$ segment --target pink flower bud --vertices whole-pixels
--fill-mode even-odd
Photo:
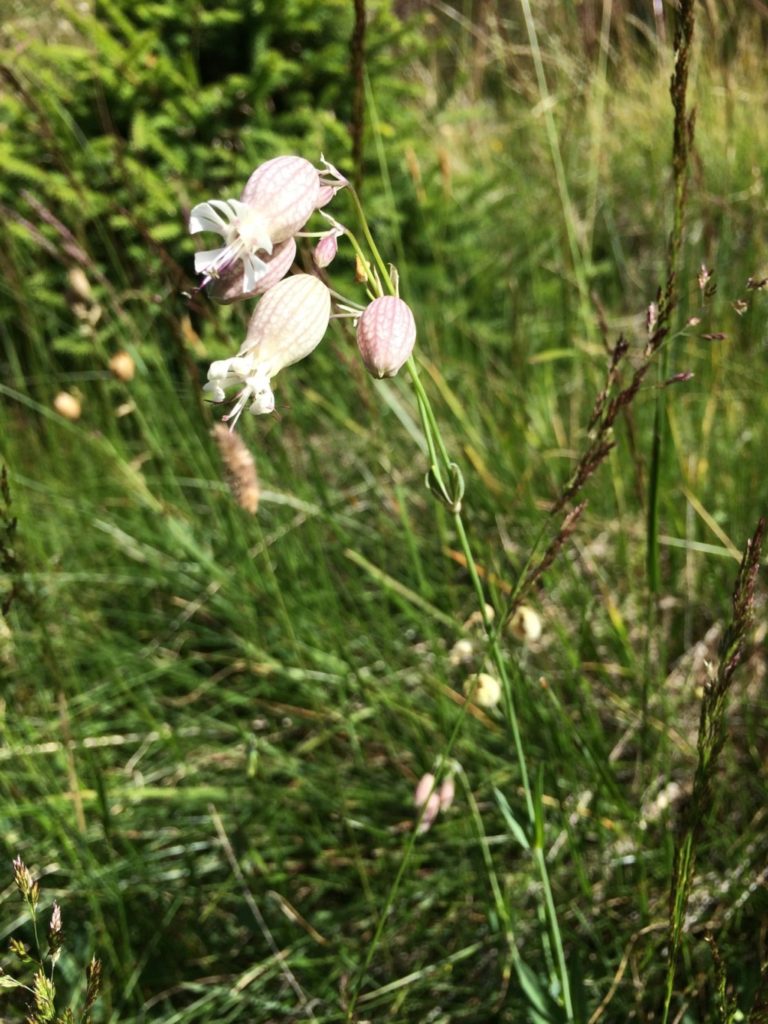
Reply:
[[[439,789],[438,793],[440,809],[444,811],[448,810],[454,801],[455,793],[455,783],[452,776],[448,776],[443,781]]]
[[[325,185],[321,184],[321,185],[316,205],[316,209],[321,209],[329,203],[334,197],[337,189],[330,185]]]
[[[427,801],[430,795],[434,791],[436,779],[433,773],[425,773],[420,779],[417,785],[414,794],[413,801],[415,808],[421,808]]]
[[[412,312],[405,302],[393,296],[385,296],[376,299],[368,305],[360,318],[357,328],[357,343],[364,363],[369,372],[376,378],[392,377],[396,374],[411,354],[416,340],[416,326]]]
[[[270,239],[274,243],[286,240],[303,227],[315,209],[319,200],[321,187],[319,174],[309,161],[297,156],[283,156],[266,161],[253,172],[245,186],[240,201],[259,211],[267,225]]]
[[[314,261],[319,268],[325,268],[333,261],[337,254],[338,250],[338,245],[337,236],[332,233],[321,239],[315,248],[313,255]]]
[[[440,810],[440,799],[437,793],[433,792],[428,798],[418,826],[418,832],[422,834],[428,831],[434,822]]]

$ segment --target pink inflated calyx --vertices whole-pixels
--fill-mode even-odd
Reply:
[[[223,304],[230,304],[236,301],[262,295],[284,278],[293,264],[296,256],[296,241],[291,238],[274,246],[272,253],[263,257],[265,268],[264,274],[255,283],[252,288],[246,290],[245,271],[242,266],[235,267],[230,272],[214,281],[209,291],[212,298]]]
[[[364,363],[369,372],[376,378],[392,377],[397,373],[412,353],[416,338],[416,326],[412,311],[404,301],[394,296],[384,296],[376,299],[367,306],[357,324],[357,344]]]
[[[232,429],[246,407],[254,415],[271,413],[276,408],[271,382],[281,370],[310,354],[322,339],[329,322],[331,306],[330,292],[322,281],[309,275],[299,274],[282,280],[264,294],[251,317],[245,340],[236,357],[214,362],[210,367],[204,391],[217,403],[223,402],[231,388],[239,389],[232,410],[224,417]]]
[[[262,164],[252,173],[242,193],[241,202],[261,212],[267,224],[272,244],[284,241],[302,229],[317,206],[321,187],[319,174],[310,162],[298,156],[283,156],[269,160]]]

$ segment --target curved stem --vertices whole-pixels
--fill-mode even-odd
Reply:
[[[437,485],[438,498],[449,508],[481,615],[490,657],[501,681],[506,721],[512,737],[523,789],[527,815],[533,839],[531,844],[534,863],[540,879],[544,896],[544,909],[556,955],[563,1006],[567,1022],[574,1022],[574,1014],[564,950],[537,817],[537,807],[530,779],[512,685],[498,635],[486,602],[485,593],[461,512],[461,495],[455,492],[455,480],[459,470],[450,457],[428,395],[421,381],[416,361],[411,355],[406,363],[414,389],[429,457],[431,473]],[[392,905],[410,859],[415,843],[415,831],[410,838],[369,946],[356,989],[348,1009],[349,1021],[361,986],[379,943]],[[373,238],[357,194],[350,188],[363,236],[370,250],[382,280],[391,294],[396,294],[396,287]],[[358,258],[363,261],[369,280],[375,279],[354,236],[349,235]],[[462,712],[450,738],[449,751],[453,748],[465,716]]]

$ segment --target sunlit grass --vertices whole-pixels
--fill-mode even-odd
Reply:
[[[215,414],[199,400],[200,373],[241,338],[241,313],[186,306],[170,264],[135,291],[136,265],[115,249],[108,258],[126,273],[104,281],[86,264],[102,314],[90,334],[75,311],[64,264],[48,263],[17,223],[3,226],[4,375],[0,450],[9,473],[20,579],[0,648],[4,677],[0,755],[0,844],[8,863],[19,852],[63,905],[68,954],[61,962],[62,988],[81,986],[79,971],[95,948],[104,961],[103,1018],[172,1021],[313,1019],[338,1022],[409,838],[414,784],[444,750],[462,711],[464,674],[447,657],[474,605],[450,523],[425,492],[417,410],[401,380],[376,385],[360,372],[351,336],[337,326],[314,355],[278,379],[279,417],[242,422],[261,480],[261,505],[255,518],[234,504],[210,430]],[[662,596],[654,634],[648,635],[644,511],[654,391],[649,383],[617,430],[617,447],[585,490],[590,505],[573,538],[531,599],[545,622],[543,639],[527,647],[505,635],[530,763],[546,814],[546,847],[579,1020],[653,1019],[662,1004],[675,821],[693,782],[701,688],[716,657],[740,553],[768,494],[763,468],[765,291],[747,291],[747,278],[765,276],[759,55],[746,45],[721,68],[703,31],[691,96],[699,111],[678,325],[701,316],[672,347],[672,371],[696,374],[668,391],[669,444],[661,506]],[[458,79],[436,61],[419,69],[427,102],[408,111],[409,139],[391,131],[387,88],[372,82],[379,133],[371,136],[365,194],[380,234],[406,256],[400,272],[418,321],[424,380],[468,480],[467,516],[498,611],[547,510],[573,469],[606,367],[600,316],[611,344],[622,330],[640,354],[645,310],[659,286],[669,220],[670,58],[639,47],[607,60],[608,91],[599,91],[600,57],[538,27],[591,306],[585,323],[537,88],[521,22],[508,38],[490,31],[487,49],[457,28]],[[357,1007],[359,1020],[546,1020],[548,965],[537,941],[538,886],[510,819],[525,819],[518,775],[500,716],[467,714],[454,752],[472,789],[419,840]],[[739,1005],[748,1013],[758,981],[765,791],[764,657],[756,645],[733,689],[728,742],[713,794],[713,825],[703,836],[678,983],[689,1021],[718,1021],[705,927],[713,930]],[[51,409],[61,388],[80,396],[82,417],[68,422]],[[116,380],[107,361],[120,348],[136,359],[134,380]],[[18,910],[11,887],[0,893],[2,934],[17,928]],[[719,292],[703,305],[696,278],[701,263],[714,268]],[[23,1019],[23,1000],[7,996],[6,1017]],[[647,721],[640,715],[643,685],[650,685]],[[660,672],[647,680],[649,644]],[[599,103],[601,146],[591,143]],[[529,967],[515,971],[513,949]]]

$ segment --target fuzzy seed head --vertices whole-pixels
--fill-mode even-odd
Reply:
[[[393,296],[383,296],[370,303],[361,316],[357,328],[357,342],[364,364],[373,377],[380,378],[395,376],[411,354],[416,340],[416,324],[411,310],[403,300]]]
[[[213,427],[213,435],[221,456],[230,490],[238,505],[254,516],[258,510],[260,495],[260,487],[255,464],[253,457],[245,443],[236,433],[230,431],[221,422]]]

